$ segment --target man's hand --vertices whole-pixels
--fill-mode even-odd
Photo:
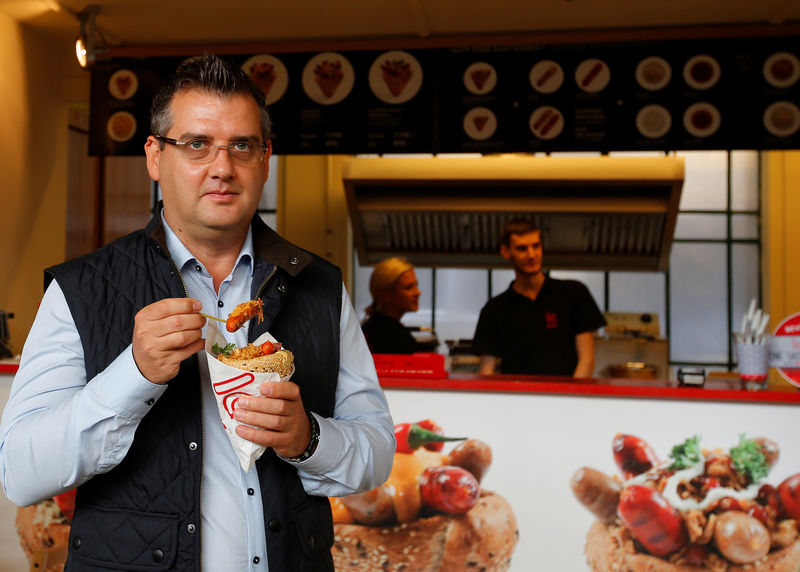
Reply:
[[[205,324],[205,318],[198,313],[202,307],[199,301],[188,298],[173,298],[158,301],[143,308],[136,314],[132,344],[133,356],[137,366],[144,377],[155,384],[164,384],[178,374],[181,361],[203,349],[202,328]]]
[[[282,457],[296,457],[304,452],[311,439],[311,430],[309,421],[301,399],[299,387],[291,382],[264,382],[260,389],[262,397],[242,397],[237,400],[234,417],[239,421],[250,426],[239,425],[236,430],[237,434],[243,438],[263,446],[271,447]]]

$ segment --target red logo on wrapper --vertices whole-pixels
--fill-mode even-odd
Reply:
[[[255,377],[252,373],[247,372],[233,378],[212,384],[215,392],[219,395],[224,396],[223,401],[223,406],[228,414],[232,419],[236,403],[239,397],[247,394],[243,392],[236,391],[247,386],[254,381]]]
[[[800,312],[789,316],[779,323],[774,332],[773,346],[771,350],[770,360],[776,360],[781,365],[775,368],[784,379],[795,386],[800,387]],[[785,363],[792,363],[788,368]]]

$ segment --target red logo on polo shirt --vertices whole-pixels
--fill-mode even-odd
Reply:
[[[557,314],[554,312],[545,311],[545,321],[546,329],[554,329],[558,328],[558,321]]]

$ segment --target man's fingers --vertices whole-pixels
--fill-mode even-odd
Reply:
[[[196,313],[202,309],[202,304],[197,300],[190,298],[166,298],[153,303],[141,309],[139,315],[148,320],[159,320],[176,315]]]
[[[292,382],[263,382],[260,387],[259,390],[262,396],[277,399],[282,399],[294,401],[300,398],[299,386]]]
[[[179,369],[180,362],[203,348],[202,331],[205,319],[198,313],[202,305],[196,300],[188,298],[172,298],[160,300],[141,309],[135,316],[133,339],[133,357],[141,373],[149,380],[155,383],[163,383],[176,375]]]

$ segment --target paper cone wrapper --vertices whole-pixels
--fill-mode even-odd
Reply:
[[[212,349],[215,343],[222,348],[228,343],[214,323],[209,323],[207,327],[205,349],[212,388],[215,396],[221,421],[243,470],[248,472],[257,459],[263,454],[266,448],[241,437],[236,433],[236,427],[242,424],[233,417],[238,399],[242,396],[260,396],[260,386],[265,382],[288,381],[292,374],[281,378],[277,372],[249,372],[224,364],[213,356]],[[253,342],[255,346],[268,341],[277,342],[275,338],[267,332]]]

